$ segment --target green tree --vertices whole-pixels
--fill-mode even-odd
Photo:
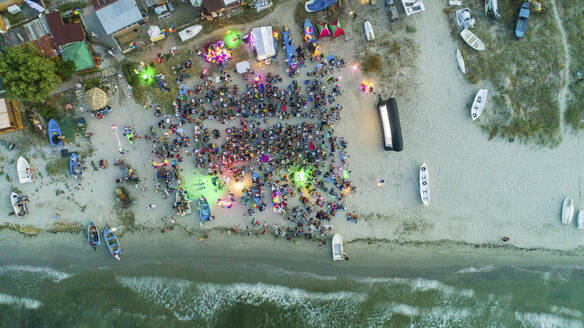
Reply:
[[[55,67],[56,73],[62,80],[66,80],[70,78],[76,71],[76,66],[74,62],[70,60],[56,60],[55,63]]]
[[[4,50],[0,55],[0,75],[3,80],[3,84],[9,96],[18,98],[24,101],[44,101],[50,93],[61,81],[59,77],[56,73],[55,63],[51,60],[45,57],[31,44],[27,44],[22,46],[17,46]]]

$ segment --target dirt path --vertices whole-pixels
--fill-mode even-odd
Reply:
[[[564,47],[564,59],[565,65],[563,73],[563,77],[564,83],[562,88],[558,94],[558,100],[560,108],[560,127],[564,126],[563,125],[564,119],[564,114],[566,107],[568,92],[570,65],[570,60],[571,58],[569,50],[569,45],[567,39],[565,30],[561,19],[558,12],[558,8],[556,0],[552,0],[551,2],[553,6],[552,7],[555,20],[558,26],[562,43]]]

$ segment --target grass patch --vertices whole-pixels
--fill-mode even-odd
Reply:
[[[581,55],[584,54],[584,42],[582,42],[582,31],[584,31],[584,3],[579,0],[563,0],[557,1],[559,14],[564,20],[563,26],[566,32],[570,50],[571,57],[570,66],[570,79],[568,87],[570,93],[564,117],[565,122],[574,129],[584,129],[584,82],[577,82],[575,74],[577,72],[584,74],[584,62]]]
[[[382,64],[381,56],[377,54],[372,54],[374,55],[367,55],[366,57],[361,64],[363,71],[367,73],[371,73],[380,71],[383,67],[383,62]]]
[[[487,51],[477,52],[468,47],[459,36],[460,31],[454,22],[454,12],[448,14],[452,36],[459,41],[459,47],[465,59],[467,70],[467,79],[481,87],[486,87],[490,84],[489,90],[492,97],[481,119],[485,132],[491,134],[496,127],[496,136],[504,138],[520,138],[525,141],[552,147],[557,145],[561,140],[560,129],[560,109],[557,100],[557,94],[561,87],[561,71],[563,67],[563,49],[551,9],[541,13],[532,13],[525,37],[519,41],[515,41],[514,32],[517,12],[524,0],[511,0],[502,6],[502,18],[498,21],[491,19],[478,19],[473,31],[485,44]],[[474,1],[468,5],[474,13],[483,12],[482,2]]]
[[[54,233],[66,233],[77,234],[81,233],[84,229],[83,225],[81,223],[77,222],[70,223],[62,222],[55,222],[50,230],[48,230],[49,232]]]
[[[72,2],[64,3],[62,4],[57,7],[60,12],[65,12],[69,10],[76,9],[76,8],[81,9],[86,7],[90,4],[89,3],[88,1],[74,1],[76,2]]]
[[[50,176],[55,176],[67,174],[69,171],[69,158],[57,158],[59,159],[54,159],[47,162],[45,166],[46,173]]]
[[[6,223],[0,225],[0,231],[5,229],[17,232],[26,236],[35,236],[39,234],[42,230],[31,225],[26,225],[14,224]]]
[[[409,25],[406,25],[405,30],[407,33],[415,33],[417,30],[415,26],[411,25],[407,24]]]

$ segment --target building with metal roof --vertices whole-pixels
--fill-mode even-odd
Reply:
[[[119,31],[143,20],[143,17],[138,7],[135,0],[119,0],[112,3],[107,6],[100,9],[95,12],[106,33],[111,35]]]

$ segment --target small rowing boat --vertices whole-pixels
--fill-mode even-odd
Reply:
[[[87,225],[87,237],[89,246],[95,249],[100,245],[100,239],[99,232],[95,224],[91,221],[89,221]]]
[[[198,202],[198,208],[201,222],[204,222],[209,220],[211,216],[211,214],[210,207],[206,198],[207,197],[202,196],[201,197]]]
[[[562,207],[561,222],[563,224],[571,224],[573,219],[574,211],[574,205],[573,201],[571,197],[566,197],[563,201]]]
[[[110,253],[115,259],[120,260],[120,255],[122,254],[122,250],[119,244],[119,242],[118,238],[115,234],[110,228],[106,227],[104,229],[104,239],[106,243],[106,245]]]
[[[480,89],[477,93],[474,99],[471,109],[471,116],[473,121],[479,118],[483,110],[487,100],[488,90],[486,89]]]
[[[343,242],[342,238],[339,234],[335,234],[333,237],[332,242],[332,248],[333,260],[336,261],[340,260],[344,260],[345,256],[344,257]]]
[[[51,119],[49,122],[48,127],[48,132],[50,144],[52,146],[58,146],[63,145],[63,143],[61,139],[61,132],[59,126],[55,120]]]
[[[259,176],[256,172],[252,172],[252,197],[254,201],[256,207],[260,208],[262,201],[262,197],[261,182]]]
[[[577,220],[577,228],[580,229],[584,229],[584,210],[580,210],[578,213]]]
[[[463,29],[460,34],[463,40],[472,48],[478,51],[483,51],[485,50],[485,46],[484,44],[477,36],[467,29]]]
[[[28,198],[26,197],[21,196],[14,192],[11,193],[11,198],[10,198],[13,209],[16,216],[20,218],[24,217],[28,214],[28,210],[26,204],[28,202]]]
[[[456,58],[458,66],[460,70],[464,75],[465,73],[465,66],[464,59],[462,55],[462,54],[458,48],[456,51]]]
[[[525,1],[522,5],[518,13],[515,31],[515,35],[517,39],[521,39],[525,34],[530,13],[529,1]]]
[[[79,157],[76,153],[72,153],[70,157],[70,173],[75,177],[82,176],[83,172],[83,167],[81,161]]]
[[[369,21],[365,21],[364,26],[364,28],[366,36],[367,41],[371,41],[375,40],[375,35],[371,24]]]
[[[428,206],[430,202],[429,176],[429,174],[427,166],[425,162],[424,162],[420,168],[419,175],[419,186],[421,199],[424,205]]]
[[[26,159],[22,157],[19,157],[17,161],[17,171],[20,184],[29,183],[33,181],[31,169]]]

